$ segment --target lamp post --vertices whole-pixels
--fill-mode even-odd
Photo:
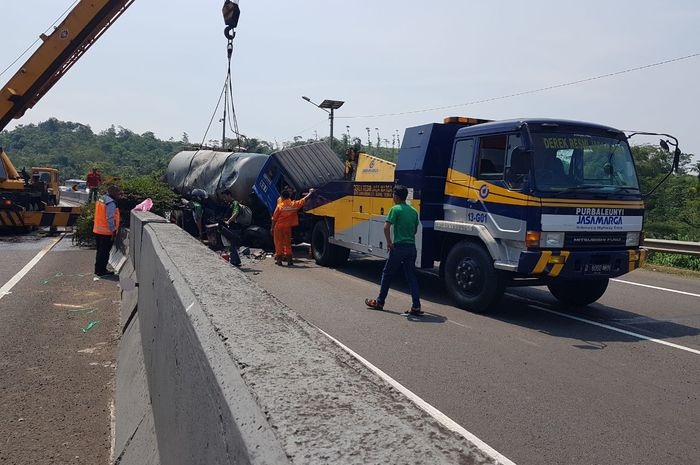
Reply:
[[[344,101],[332,100],[326,99],[322,101],[320,105],[313,102],[310,98],[306,96],[302,96],[302,99],[321,109],[325,111],[329,114],[330,128],[330,142],[331,148],[333,148],[334,142],[333,129],[334,131],[334,111],[338,109],[345,103]]]

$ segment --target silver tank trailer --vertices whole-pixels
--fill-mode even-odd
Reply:
[[[269,155],[253,153],[221,152],[206,150],[198,151],[185,151],[177,153],[170,162],[166,172],[167,183],[180,195],[187,196],[194,189],[204,189],[214,203],[222,204],[220,193],[228,188],[233,194],[234,198],[240,202],[247,203],[254,184],[261,170]]]

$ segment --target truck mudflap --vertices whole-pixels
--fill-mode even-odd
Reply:
[[[610,278],[622,275],[642,266],[646,257],[646,249],[638,248],[637,249],[606,251],[581,251],[557,250],[525,251],[520,254],[518,266],[518,273],[530,275],[537,275],[567,279],[579,279]]]
[[[44,211],[30,211],[15,209],[0,209],[0,226],[5,227],[70,227],[75,225],[82,211],[82,207],[48,207]]]

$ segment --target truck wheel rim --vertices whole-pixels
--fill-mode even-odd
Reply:
[[[312,249],[316,256],[322,256],[325,250],[325,240],[322,234],[315,234],[312,240]]]
[[[477,293],[481,289],[482,274],[478,264],[472,257],[463,258],[456,269],[456,280],[457,284],[462,291],[466,293],[473,294]]]

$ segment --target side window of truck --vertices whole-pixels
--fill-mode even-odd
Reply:
[[[453,171],[451,180],[455,181],[464,180],[468,180],[472,173],[472,168],[474,156],[474,138],[456,141],[454,152],[452,166]]]
[[[479,155],[478,178],[486,180],[503,180],[504,176],[504,169],[507,150],[507,135],[498,135],[494,136],[488,136],[480,138],[479,147]]]

